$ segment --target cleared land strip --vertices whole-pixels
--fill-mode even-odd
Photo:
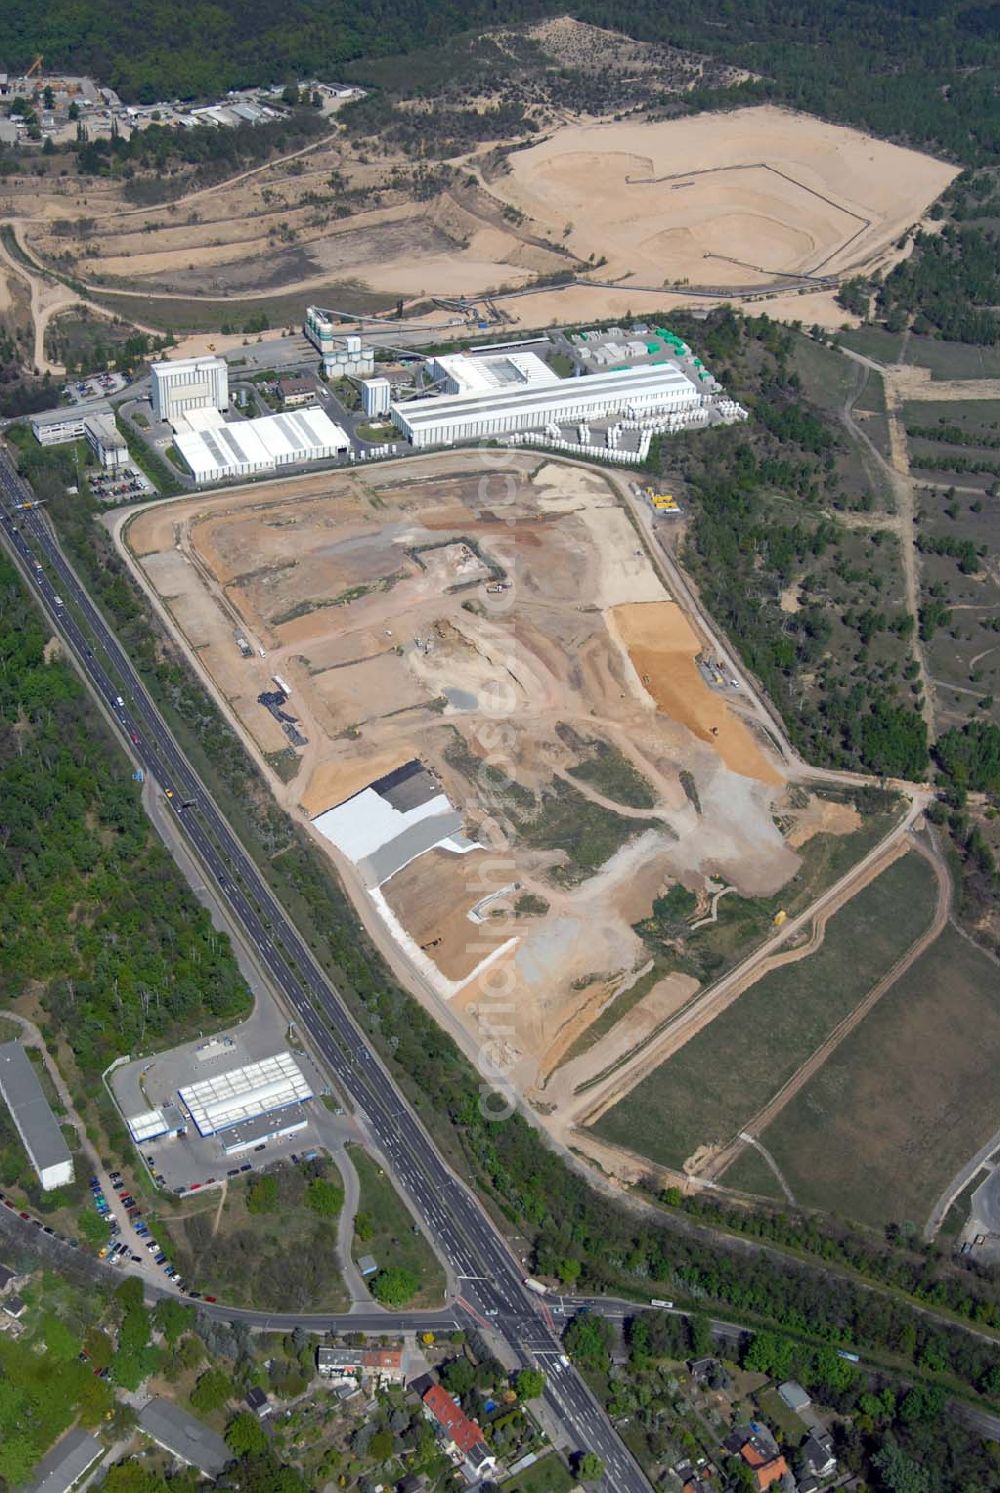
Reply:
[[[937,895],[931,866],[919,855],[903,854],[842,908],[827,926],[823,943],[805,959],[773,969],[692,1038],[596,1124],[600,1136],[665,1164],[696,1174],[742,1130],[749,1115],[786,1082],[931,922]],[[796,1196],[801,1190],[779,1152],[771,1146]]]
[[[704,992],[674,1018],[626,1063],[593,1083],[564,1116],[577,1125],[592,1125],[636,1088],[638,1084],[733,1004],[744,992],[774,970],[804,958],[820,946],[828,918],[908,851],[908,843],[904,832],[919,809],[912,805],[904,822],[803,913],[787,922],[779,933],[741,965]],[[787,949],[780,947],[808,927],[810,936],[799,948]]]
[[[699,1173],[705,1181],[718,1181],[742,1152],[747,1143],[757,1145],[757,1139],[827,1061],[840,1045],[899,979],[931,945],[944,929],[949,917],[951,893],[950,879],[943,861],[916,838],[911,838],[911,846],[928,861],[934,871],[937,884],[937,897],[933,919],[927,928],[845,1018],[833,1029],[825,1040],[768,1102],[744,1126],[740,1135],[712,1158]]]

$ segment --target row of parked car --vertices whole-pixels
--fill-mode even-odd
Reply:
[[[155,1263],[160,1266],[178,1289],[184,1289],[184,1284],[178,1273],[153,1237],[120,1173],[112,1172],[110,1177],[116,1192],[126,1209],[135,1231],[153,1256]],[[95,1208],[109,1223],[109,1244],[98,1251],[98,1257],[108,1263],[120,1264],[130,1259],[133,1263],[141,1263],[141,1256],[133,1252],[128,1244],[118,1237],[121,1232],[119,1224],[112,1214],[99,1179],[93,1175],[89,1184]],[[4,1192],[0,1190],[0,1204],[14,1212],[21,1218],[61,1243],[75,1249],[80,1247],[78,1240],[57,1233],[54,1228],[21,1208]],[[188,1289],[185,1293],[188,1297],[214,1304],[218,1300],[215,1296]]]

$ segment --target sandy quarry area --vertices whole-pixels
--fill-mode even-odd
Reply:
[[[404,962],[418,995],[473,1047],[485,1041],[524,1093],[550,1111],[561,1090],[547,1081],[590,1024],[649,964],[635,927],[674,881],[704,893],[710,876],[749,895],[774,893],[795,872],[800,858],[781,832],[789,802],[779,764],[696,668],[697,639],[681,609],[667,596],[610,476],[541,457],[509,455],[499,477],[472,451],[357,472],[325,474],[151,505],[125,521],[128,551],[196,664],[263,765],[279,800],[306,824],[339,868],[372,932]],[[316,826],[417,760],[455,820],[452,848],[427,844],[379,875]],[[583,1057],[582,1068],[600,1071],[690,996],[694,982],[674,977],[654,987]],[[290,688],[284,707],[308,742],[293,754],[280,724],[257,699],[277,678]],[[618,777],[573,776],[610,759]],[[642,789],[637,804],[620,773]],[[797,844],[811,831],[800,813]]]
[[[846,320],[829,287],[795,280],[801,274],[885,270],[903,252],[895,247],[956,173],[947,164],[839,126],[768,106],[659,122],[546,122],[539,144],[507,152],[508,141],[489,141],[448,163],[437,191],[428,193],[419,168],[405,158],[360,152],[339,132],[296,154],[157,207],[130,207],[103,181],[37,188],[22,201],[14,184],[14,215],[25,248],[90,287],[172,297],[180,304],[194,297],[264,300],[292,294],[349,307],[355,288],[417,304],[426,296],[529,290],[539,276],[571,270],[580,283],[505,301],[503,310],[515,327],[540,327],[714,302],[669,287],[715,287],[743,305],[766,299],[769,314],[834,327]]]
[[[889,144],[858,132],[770,106],[658,123],[603,123],[566,125],[537,146],[509,156],[509,173],[495,177],[490,189],[562,240],[580,259],[606,257],[600,277],[660,285],[680,282],[741,286],[765,274],[838,273],[869,263],[920,216],[955,175],[954,168],[923,154]]]

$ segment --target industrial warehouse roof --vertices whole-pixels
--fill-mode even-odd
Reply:
[[[180,1460],[196,1468],[209,1477],[217,1477],[233,1458],[233,1454],[222,1437],[173,1402],[154,1397],[138,1414],[139,1428]]]
[[[597,403],[617,400],[623,410],[635,399],[645,404],[655,395],[684,394],[693,404],[700,395],[697,387],[684,371],[672,364],[652,364],[546,383],[521,383],[482,393],[431,396],[395,403],[392,408],[412,431],[441,424],[454,424],[486,414],[495,415],[522,410],[536,416],[540,424],[555,417],[561,409],[590,401]]]
[[[560,381],[560,376],[533,351],[485,354],[461,353],[436,357],[433,361],[434,370],[449,376],[457,383],[462,394],[473,395],[550,384]]]
[[[62,1439],[39,1463],[27,1493],[64,1493],[76,1483],[102,1453],[103,1447],[95,1436],[79,1428],[75,1428],[67,1433]]]
[[[414,759],[314,819],[317,830],[360,868],[367,886],[378,886],[418,856],[437,845],[459,854],[479,847],[461,834],[463,820],[425,766]]]
[[[212,1076],[180,1090],[180,1095],[200,1133],[205,1136],[313,1097],[310,1086],[292,1055],[286,1051],[254,1063]]]
[[[69,1149],[44,1094],[33,1066],[24,1048],[17,1041],[0,1045],[0,1091],[9,1108],[17,1129],[38,1173],[71,1160]]]
[[[348,451],[350,443],[345,431],[320,409],[296,410],[257,419],[225,422],[217,410],[195,409],[184,413],[184,428],[178,428],[175,439],[177,449],[196,480],[203,481],[330,457]]]

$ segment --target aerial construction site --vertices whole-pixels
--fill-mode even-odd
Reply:
[[[745,897],[773,896],[798,872],[800,846],[815,832],[851,829],[857,816],[817,813],[808,793],[791,799],[782,763],[750,716],[737,677],[706,660],[704,643],[661,580],[650,541],[652,517],[626,479],[525,453],[504,453],[502,470],[484,472],[480,453],[457,452],[359,472],[320,475],[151,506],[119,522],[119,536],[140,577],[289,809],[332,857],[371,932],[435,1014],[471,1051],[489,1041],[492,1059],[519,1092],[557,1124],[561,1090],[557,1071],[574,1049],[573,1087],[624,1055],[691,999],[700,981],[682,969],[657,966],[637,928],[671,887],[682,886],[711,920],[724,887]],[[627,995],[628,1019],[609,1023],[607,1013]]]

